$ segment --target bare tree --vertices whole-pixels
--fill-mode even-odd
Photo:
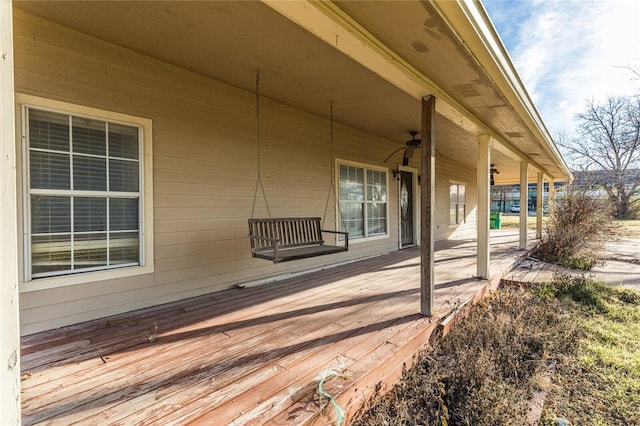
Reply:
[[[640,80],[640,68],[636,65],[628,65],[624,66],[613,66],[616,68],[622,68],[628,70],[631,74],[631,80]]]
[[[627,217],[633,204],[640,201],[640,95],[626,97],[611,97],[601,104],[591,101],[586,103],[586,111],[577,116],[579,123],[576,137],[561,137],[558,143],[566,152],[574,167],[588,173],[593,180],[592,184],[596,184],[604,190],[615,209],[615,215],[618,220]]]

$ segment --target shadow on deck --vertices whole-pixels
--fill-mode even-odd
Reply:
[[[519,250],[517,232],[492,232],[491,257],[492,276],[488,281],[475,278],[475,241],[446,241],[436,245],[436,316],[429,318],[420,315],[420,250],[412,248],[259,287],[238,288],[23,337],[21,346],[23,423],[140,424],[326,424],[335,423],[335,412],[326,399],[319,397],[319,383],[351,419],[377,389],[387,390],[399,377],[404,363],[410,364],[415,354],[430,347],[430,342],[448,331],[463,308],[488,293],[528,252]]]

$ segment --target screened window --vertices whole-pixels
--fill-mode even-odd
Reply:
[[[387,175],[386,171],[354,165],[339,164],[339,207],[341,230],[349,232],[349,239],[362,238],[387,234],[388,225],[387,212]]]
[[[141,153],[143,144],[141,140],[142,132],[140,127],[34,108],[26,108],[26,137],[28,149],[28,188],[27,243],[31,278],[36,278],[129,266],[141,265],[142,241]]]
[[[449,225],[456,225],[465,223],[466,211],[466,185],[462,184],[450,183],[450,198],[449,221]]]

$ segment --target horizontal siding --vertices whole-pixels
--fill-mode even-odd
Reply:
[[[436,217],[435,219],[437,226],[435,239],[440,240],[449,238],[466,239],[471,239],[476,238],[477,179],[475,170],[470,170],[453,161],[442,157],[437,158],[436,172],[437,176],[436,183]],[[465,223],[460,225],[452,226],[448,225],[449,219],[449,186],[450,182],[462,183],[466,184],[467,205]]]
[[[75,32],[22,13],[17,13],[15,19],[16,91],[24,93],[153,119],[155,273],[146,275],[21,293],[22,332],[26,334],[45,329],[224,289],[239,284],[298,272],[352,259],[377,255],[397,249],[397,187],[389,182],[390,237],[352,244],[349,252],[277,265],[250,257],[246,220],[251,214],[257,174],[255,95]],[[323,216],[331,182],[334,157],[385,167],[382,161],[398,144],[336,123],[332,156],[329,121],[267,99],[261,99],[261,172],[272,216]],[[325,228],[335,229],[335,206],[332,194]],[[255,216],[266,215],[264,200],[257,199]]]

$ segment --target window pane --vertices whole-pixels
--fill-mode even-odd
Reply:
[[[32,273],[36,274],[56,271],[67,270],[71,268],[71,251],[70,234],[65,235],[55,235],[33,236],[31,240],[31,251]]]
[[[458,203],[462,203],[462,204],[466,203],[466,185],[458,185]]]
[[[70,168],[69,155],[36,151],[30,151],[30,174],[31,188],[38,189],[70,189]]]
[[[106,159],[93,157],[74,155],[73,161],[74,187],[75,190],[82,190],[103,191],[107,191],[106,180]]]
[[[340,212],[341,230],[349,232],[349,238],[356,238],[364,236],[364,220],[363,203],[340,203]]]
[[[139,176],[138,161],[133,161],[117,160],[109,159],[109,191],[126,192],[139,192]]]
[[[347,181],[348,177],[348,166],[344,165],[340,165],[339,172],[339,179],[342,183],[342,181]]]
[[[115,157],[137,159],[139,158],[139,133],[138,128],[135,127],[109,123],[108,128],[109,157]]]
[[[32,272],[36,278],[89,269],[104,269],[111,266],[140,264],[140,183],[142,148],[140,142],[140,129],[136,126],[110,123],[99,119],[72,116],[68,114],[29,109],[28,113],[30,216],[29,225],[31,246]],[[125,198],[112,198],[113,192],[136,194]]]
[[[67,115],[33,109],[29,109],[29,144],[30,148],[34,148],[69,152],[69,127],[68,123],[69,119]]]
[[[386,179],[386,172],[371,170],[367,170],[367,200],[372,201],[386,201],[387,196]]]
[[[364,174],[363,169],[344,165],[340,165],[340,199],[343,200],[360,201],[364,200]]]
[[[74,200],[74,231],[77,232],[100,231],[107,231],[107,210],[106,208],[107,202],[106,198],[99,198],[77,197]]]
[[[458,195],[458,186],[455,184],[450,184],[450,203],[457,203]]]
[[[71,231],[71,206],[69,197],[41,196],[31,196],[31,230],[32,234],[54,233],[67,233]]]
[[[105,122],[83,118],[75,117],[72,118],[73,128],[73,151],[77,153],[91,154],[103,156],[106,155],[106,139]]]
[[[139,200],[135,198],[130,199],[128,198],[111,198],[109,201],[109,210],[110,228],[112,231],[125,230],[139,230],[139,208],[138,206]]]
[[[132,232],[130,233],[124,233],[110,234],[110,254],[109,259],[110,264],[139,263],[139,234]]]
[[[94,233],[90,234],[74,235],[74,269],[92,268],[94,267],[107,265],[107,244],[106,233]]]
[[[451,225],[455,225],[457,222],[457,205],[455,204],[450,204],[449,213],[449,224]]]
[[[369,203],[367,206],[367,235],[375,235],[386,234],[386,222],[387,224],[386,215],[386,204],[382,203]]]
[[[464,204],[460,204],[459,206],[458,204],[458,224],[462,224],[465,223],[465,206]]]

